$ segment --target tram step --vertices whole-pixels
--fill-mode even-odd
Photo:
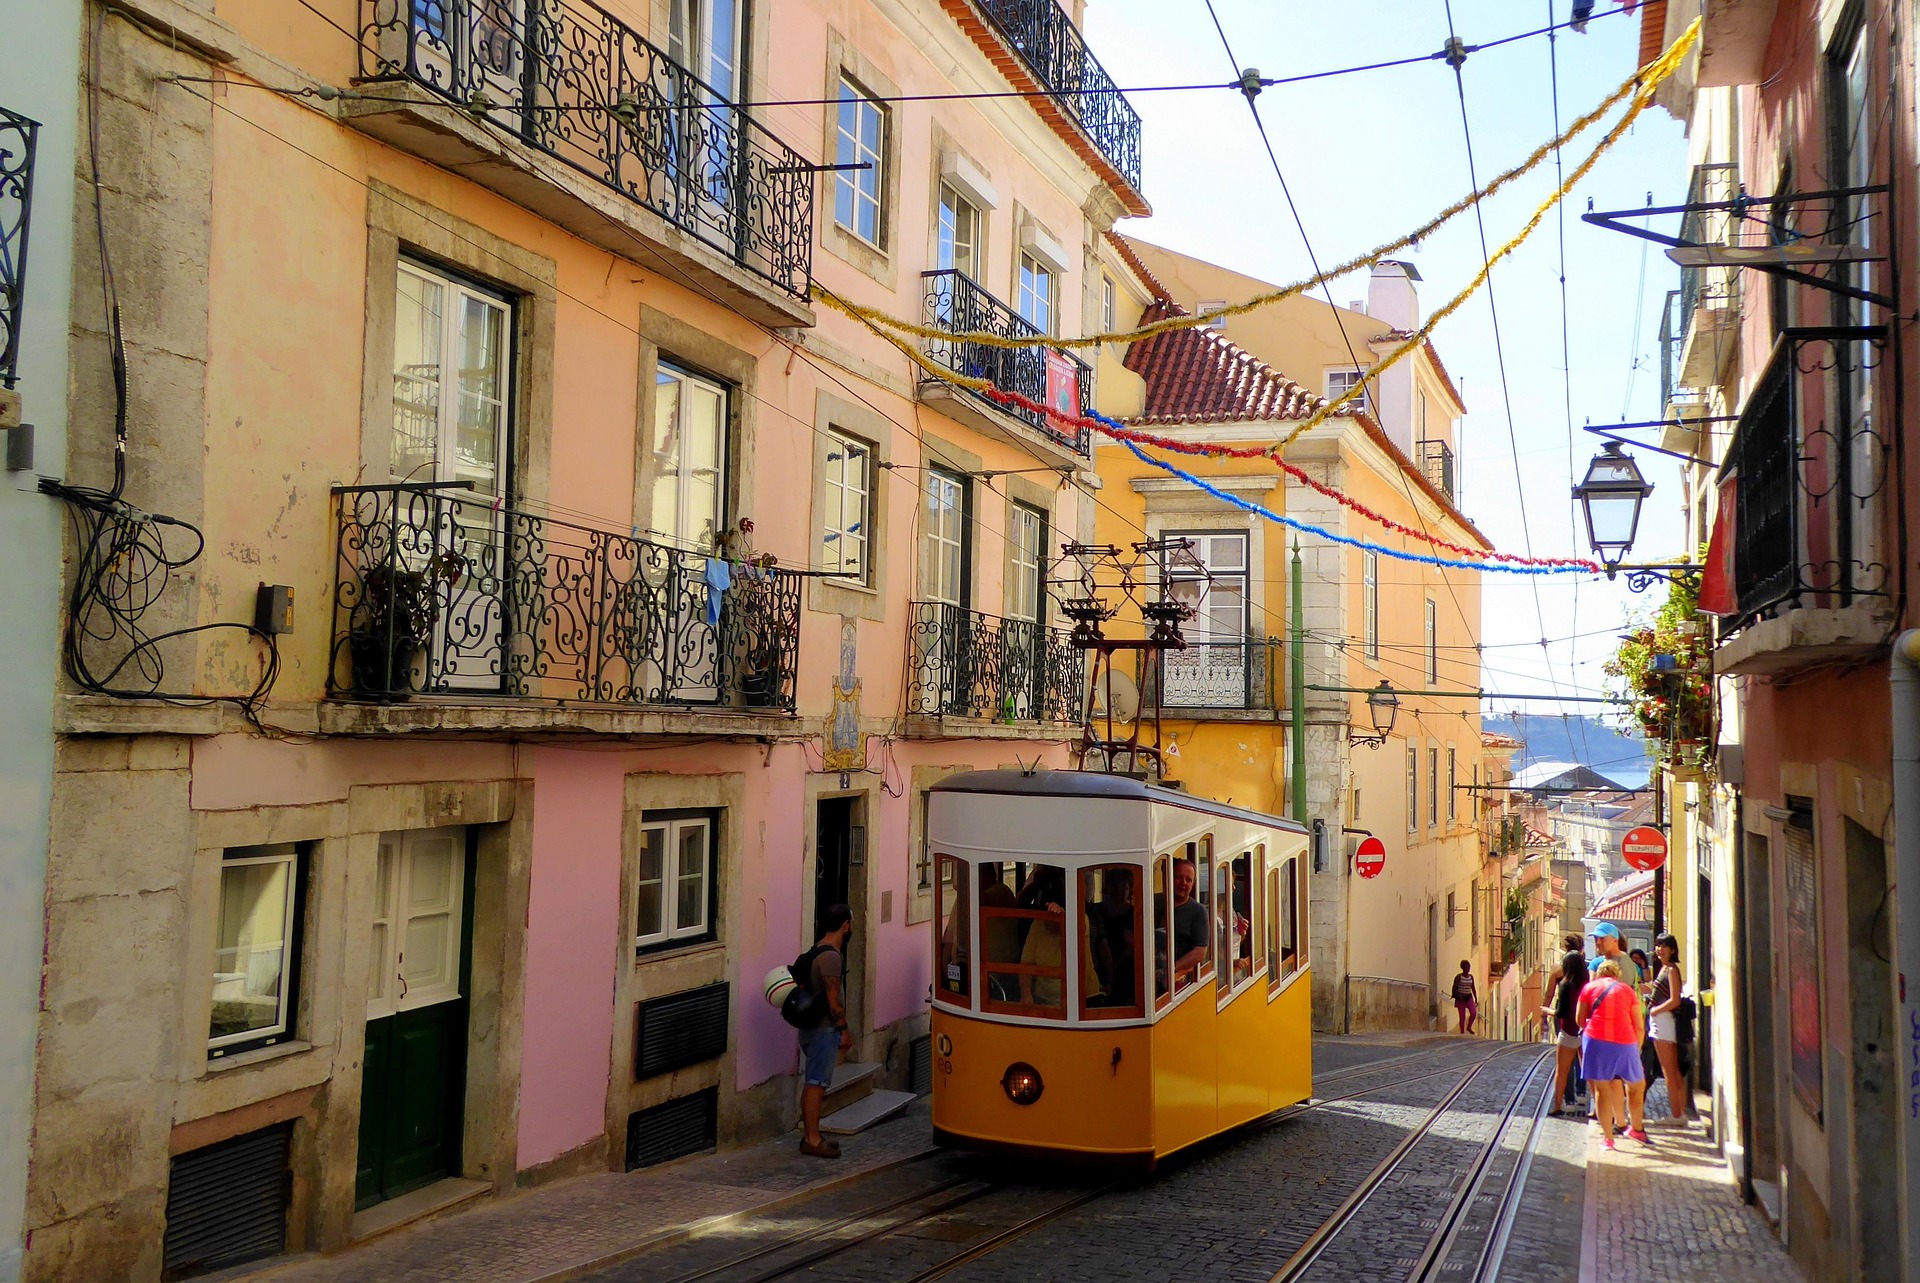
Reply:
[[[887,1090],[874,1090],[854,1103],[822,1118],[821,1127],[822,1133],[836,1135],[852,1135],[900,1114],[917,1098],[910,1092]]]
[[[852,1062],[837,1065],[823,1102],[823,1113],[829,1113],[852,1104],[868,1096],[874,1089],[876,1079],[885,1067],[879,1064]]]

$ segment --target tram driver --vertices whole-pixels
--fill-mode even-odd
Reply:
[[[1205,908],[1194,898],[1197,881],[1196,865],[1192,859],[1181,858],[1173,862],[1174,907],[1173,911],[1174,959],[1173,966],[1177,991],[1194,983],[1208,954],[1209,925]]]

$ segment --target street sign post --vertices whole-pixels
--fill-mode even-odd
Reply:
[[[1668,844],[1666,836],[1658,829],[1641,825],[1629,831],[1623,838],[1622,849],[1625,862],[1631,867],[1640,871],[1656,870],[1665,863],[1668,855]]]
[[[1386,849],[1383,842],[1377,837],[1369,836],[1361,841],[1356,850],[1355,859],[1356,870],[1361,877],[1369,879],[1376,877],[1383,871],[1386,857]]]

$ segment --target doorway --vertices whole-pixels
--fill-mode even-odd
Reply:
[[[364,1208],[457,1174],[460,1170],[468,1025],[473,861],[467,828],[449,828],[384,834],[380,837],[370,941],[371,956],[356,1179],[356,1209]]]
[[[1748,1055],[1747,1106],[1752,1124],[1749,1169],[1755,1192],[1773,1220],[1779,1220],[1781,1157],[1778,1124],[1777,1010],[1780,1005],[1776,991],[1770,841],[1765,835],[1748,833],[1742,875],[1746,922],[1747,1016],[1751,1024],[1745,1040]]]
[[[1898,1223],[1898,1168],[1885,1158],[1899,1149],[1894,1011],[1893,955],[1885,846],[1880,838],[1850,818],[1843,821],[1846,850],[1849,993],[1851,1004],[1851,1098],[1853,1118],[1854,1216],[1860,1278],[1895,1278],[1901,1273],[1897,1237],[1880,1231]]]
[[[843,990],[849,1025],[857,1039],[864,1030],[864,977],[867,955],[865,899],[866,824],[864,795],[819,798],[816,807],[814,918],[809,942],[818,939],[824,910],[836,903],[847,903],[852,910],[854,930],[846,952]]]

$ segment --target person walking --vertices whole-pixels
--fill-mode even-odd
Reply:
[[[1622,979],[1622,961],[1605,957],[1594,969],[1594,977],[1582,992],[1575,1015],[1582,1029],[1582,1072],[1595,1095],[1604,1148],[1614,1150],[1615,1119],[1625,1122],[1628,1139],[1651,1145],[1642,1116],[1643,1096],[1627,1090],[1634,1082],[1645,1083],[1639,1053],[1642,1036],[1640,1005],[1632,987]]]
[[[1610,922],[1600,922],[1591,933],[1600,959],[1614,961],[1620,969],[1618,979],[1633,991],[1644,1038],[1644,1004],[1641,1000],[1640,988],[1645,977],[1641,969],[1627,951],[1619,928]],[[1640,1077],[1626,1081],[1629,1107],[1635,1118],[1643,1113],[1646,1084],[1646,1070],[1643,1063]],[[1644,1049],[1636,1042],[1636,1054],[1642,1054]]]
[[[839,1053],[851,1050],[852,1042],[842,989],[845,951],[852,932],[851,907],[841,902],[827,908],[821,918],[822,931],[815,946],[794,965],[806,973],[807,987],[815,997],[816,1009],[825,1004],[817,1023],[798,1032],[804,1071],[802,1102],[803,1137],[800,1152],[818,1158],[839,1158],[841,1146],[823,1136],[819,1127],[825,1094],[831,1084]]]
[[[1474,1035],[1478,1009],[1476,980],[1472,973],[1470,960],[1461,960],[1459,973],[1454,978],[1452,986],[1452,998],[1457,1012],[1457,1026],[1462,1035]]]
[[[1590,978],[1577,936],[1567,936],[1568,949],[1561,960],[1556,988],[1551,1003],[1541,1011],[1549,1020],[1556,1047],[1556,1078],[1551,1115],[1558,1116],[1568,1115],[1568,1088],[1581,1048],[1580,1028],[1576,1018],[1580,996]]]
[[[1677,1013],[1684,1000],[1684,977],[1677,961],[1679,953],[1677,940],[1671,933],[1656,937],[1654,948],[1658,971],[1649,995],[1648,1020],[1650,1034],[1669,1096],[1671,1116],[1662,1122],[1666,1125],[1684,1127],[1687,1122],[1688,1091],[1685,1070],[1682,1064]]]

